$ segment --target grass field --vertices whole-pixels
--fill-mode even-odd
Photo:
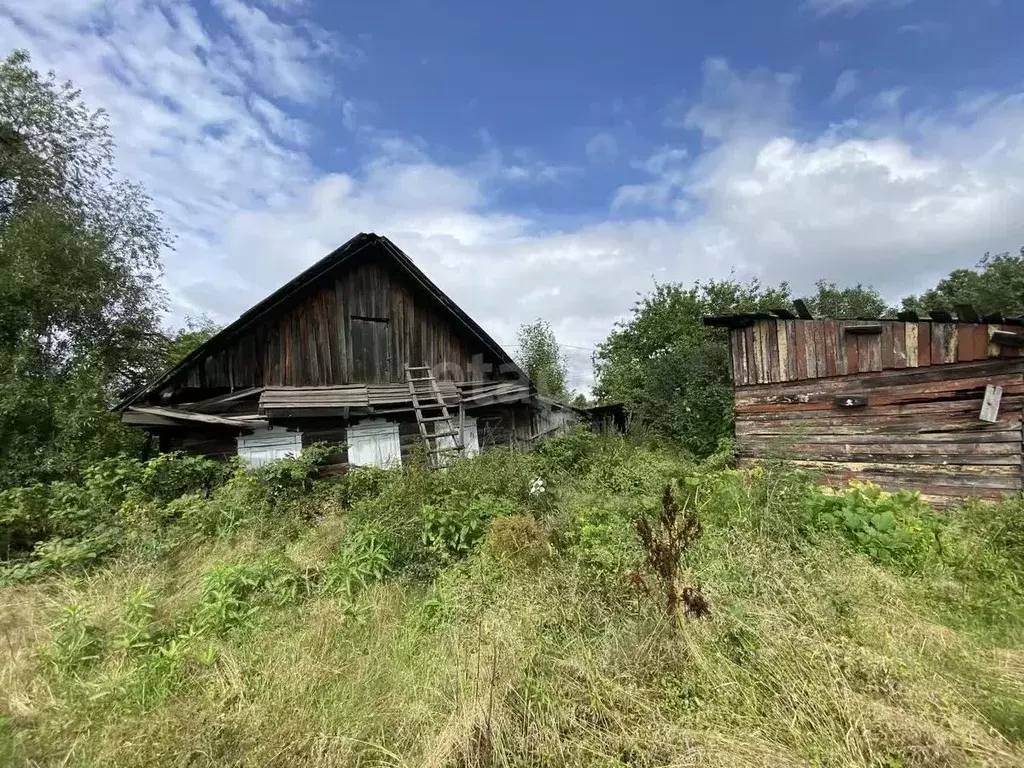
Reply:
[[[975,505],[938,516],[908,495],[887,496],[867,487],[832,496],[782,468],[732,471],[720,455],[699,465],[670,451],[579,433],[554,441],[534,455],[497,451],[439,473],[360,471],[338,481],[313,481],[312,457],[255,474],[227,473],[194,460],[166,457],[146,466],[115,462],[97,470],[83,486],[0,494],[0,520],[13,553],[0,586],[0,764],[91,766],[786,766],[1024,766],[1024,508],[1021,504]],[[704,532],[683,555],[679,583],[701,590],[711,611],[703,618],[666,617],[660,578],[648,568],[634,522],[644,515],[657,527],[664,488],[670,483]]]

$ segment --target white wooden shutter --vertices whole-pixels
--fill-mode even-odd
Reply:
[[[256,431],[252,434],[238,437],[236,441],[238,455],[246,462],[252,466],[261,466],[279,459],[299,456],[302,452],[302,432],[289,432],[282,428],[265,428]]]
[[[464,446],[463,455],[468,458],[476,456],[480,453],[477,421],[475,417],[467,415],[463,417],[463,434]],[[440,448],[455,448],[455,438],[451,436],[447,437],[441,438],[438,441]],[[458,430],[459,426],[458,415],[453,415],[452,420],[453,429]]]
[[[350,466],[369,466],[384,467],[401,465],[401,450],[398,424],[382,419],[368,419],[347,427],[348,458]]]

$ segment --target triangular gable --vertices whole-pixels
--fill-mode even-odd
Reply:
[[[387,238],[371,233],[361,233],[307,269],[249,310],[152,382],[121,401],[114,410],[121,410],[176,382],[211,355],[224,348],[269,314],[296,299],[311,285],[329,276],[370,248],[377,248],[377,256],[388,259],[414,284],[436,302],[457,328],[473,339],[511,373],[534,389],[525,374],[503,348],[498,344],[414,264],[410,258]]]

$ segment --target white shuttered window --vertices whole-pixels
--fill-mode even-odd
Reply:
[[[282,458],[299,456],[302,452],[302,432],[289,432],[280,427],[275,429],[269,428],[260,429],[251,434],[237,437],[237,454],[246,462],[252,466],[261,466]]]
[[[350,466],[366,466],[385,467],[401,465],[401,453],[398,424],[382,419],[368,419],[347,427],[348,458]]]

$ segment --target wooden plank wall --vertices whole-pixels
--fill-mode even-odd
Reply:
[[[878,371],[810,382],[785,382],[736,388],[735,396],[737,449],[741,461],[783,459],[818,473],[827,483],[844,484],[851,478],[869,480],[889,489],[915,488],[931,501],[943,502],[968,496],[995,498],[1022,490],[1022,409],[1024,405],[1024,358],[953,364],[939,367]],[[989,384],[1002,386],[1004,394],[997,423],[985,423],[979,419],[985,387]],[[866,396],[868,405],[849,409],[835,405],[836,398],[852,395]]]
[[[781,383],[800,380],[984,360],[990,358],[1024,356],[1024,348],[1001,347],[988,343],[992,332],[1005,327],[985,324],[880,321],[882,332],[874,334],[846,333],[847,327],[867,324],[861,321],[829,320],[761,320],[745,328],[733,329],[730,333],[731,367],[734,383],[738,386]]]
[[[473,369],[473,362],[499,364],[460,332],[431,297],[414,287],[405,276],[373,261],[366,261],[327,283],[309,289],[301,298],[262,319],[224,349],[189,370],[177,388],[213,389],[258,386],[318,386],[339,384],[405,382],[404,365],[442,366],[440,379],[467,380],[484,378]],[[353,322],[366,328],[368,322],[357,318],[372,318],[369,324],[383,326],[387,338],[367,344],[364,331],[356,331],[358,345],[353,345]]]

